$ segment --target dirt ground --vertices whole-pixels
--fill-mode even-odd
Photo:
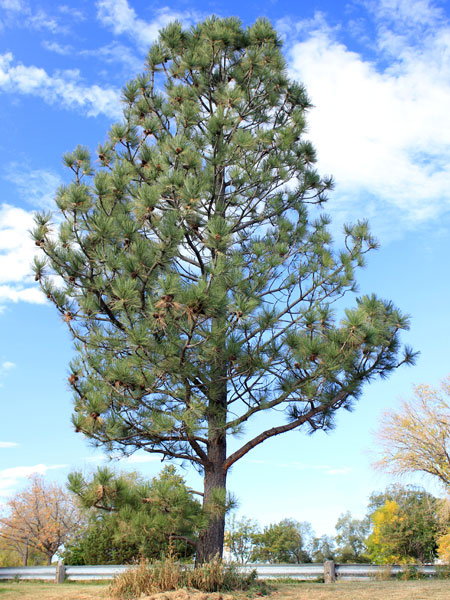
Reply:
[[[424,581],[360,582],[344,582],[328,585],[315,583],[273,584],[270,595],[266,596],[267,600],[450,600],[450,580],[422,580]],[[107,584],[97,583],[69,583],[57,585],[50,583],[6,582],[0,582],[0,600],[110,600]],[[208,594],[201,592],[179,590],[172,592],[168,592],[140,598],[139,600],[260,600],[260,593],[240,593]]]

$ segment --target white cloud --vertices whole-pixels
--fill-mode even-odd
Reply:
[[[0,307],[3,308],[4,303],[12,302],[15,303],[22,301],[38,304],[45,304],[46,300],[41,291],[36,287],[16,286],[0,285]]]
[[[1,204],[0,209],[0,307],[7,302],[14,302],[23,301],[42,304],[46,301],[43,295],[37,287],[33,280],[30,267],[36,248],[30,237],[29,230],[34,226],[32,213],[8,204]]]
[[[9,468],[0,470],[0,496],[10,496],[20,484],[22,480],[35,474],[42,475],[46,474],[50,470],[65,468],[69,465],[61,464],[52,465],[39,464],[32,466],[22,466]]]
[[[0,284],[23,282],[31,275],[30,263],[35,253],[35,246],[30,236],[29,231],[33,226],[33,214],[24,210],[7,204],[0,205]],[[0,285],[0,290],[6,286]]]
[[[450,210],[450,112],[447,107],[450,94],[450,26],[445,20],[438,21],[439,11],[425,1],[384,0],[376,5],[377,39],[377,59],[383,67],[353,51],[337,39],[338,32],[323,23],[315,26],[299,41],[292,43],[289,54],[291,75],[304,83],[315,107],[309,114],[309,134],[318,151],[319,171],[333,174],[337,183],[335,196],[344,212],[355,214],[355,203],[363,203],[364,216],[374,216],[391,229],[394,221],[400,229],[413,227],[439,217]],[[416,27],[411,35],[411,23]],[[420,36],[416,35],[420,25]]]
[[[34,257],[37,253],[37,248],[31,237],[30,231],[34,228],[34,212],[25,210],[4,202],[0,207],[0,313],[7,303],[25,302],[43,304],[47,301],[34,279],[31,266]],[[62,183],[59,177],[52,172],[40,169],[35,170],[11,163],[5,167],[3,177],[15,185],[22,200],[40,209],[52,209],[54,204],[53,200],[56,188]]]
[[[111,88],[102,88],[97,85],[88,86],[82,83],[79,71],[70,70],[60,71],[51,76],[42,68],[34,66],[26,66],[20,63],[14,63],[13,53],[0,54],[0,91],[15,94],[33,95],[41,98],[49,104],[57,104],[66,108],[80,110],[88,116],[97,116],[101,114],[117,119],[121,114],[119,91]]]
[[[1,364],[0,369],[2,371],[8,371],[16,367],[15,363],[14,363],[10,361],[5,361]]]
[[[1,442],[0,440],[0,448],[9,448],[18,447],[19,445],[18,443],[12,442]]]
[[[97,5],[97,15],[100,22],[105,26],[109,28],[117,35],[125,34],[131,37],[140,46],[144,49],[157,39],[159,30],[164,27],[169,23],[177,19],[186,22],[190,22],[196,18],[194,14],[185,12],[183,13],[173,11],[167,7],[163,7],[155,11],[155,18],[150,22],[145,21],[137,16],[135,10],[129,5],[127,0],[98,0]]]

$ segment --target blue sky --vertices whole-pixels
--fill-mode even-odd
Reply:
[[[403,340],[422,353],[415,367],[398,371],[388,380],[369,385],[352,413],[339,414],[335,431],[308,436],[298,431],[263,444],[234,467],[228,484],[240,502],[239,514],[253,517],[263,525],[286,517],[311,521],[317,533],[331,533],[339,514],[347,510],[362,517],[370,492],[394,481],[372,470],[374,433],[383,410],[397,407],[417,383],[436,384],[449,373],[450,320],[448,311],[450,238],[450,10],[447,2],[421,0],[362,0],[347,2],[230,1],[153,3],[139,0],[57,1],[0,0],[0,503],[27,483],[25,478],[36,471],[62,484],[71,468],[93,469],[103,458],[70,426],[71,400],[66,381],[72,345],[63,323],[36,287],[28,267],[36,248],[28,235],[34,210],[51,208],[54,190],[66,177],[60,156],[80,143],[93,149],[104,140],[110,124],[120,117],[119,88],[141,69],[146,51],[160,27],[176,17],[188,25],[213,13],[220,16],[237,15],[248,25],[261,15],[270,18],[282,35],[291,76],[305,83],[315,107],[309,114],[309,136],[317,148],[320,172],[333,175],[337,185],[325,210],[333,215],[333,229],[338,238],[342,223],[367,217],[382,245],[359,276],[360,292],[373,292],[390,299],[412,318],[412,328]],[[154,476],[162,465],[153,457],[136,455],[116,466]],[[405,481],[420,482],[435,493],[442,493],[432,482],[412,477]],[[198,487],[201,481],[189,470],[184,471],[191,485]]]

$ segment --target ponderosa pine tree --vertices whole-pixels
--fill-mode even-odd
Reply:
[[[332,183],[314,171],[315,151],[305,137],[305,111],[311,106],[303,86],[288,79],[278,36],[268,21],[262,19],[245,29],[237,18],[211,18],[186,31],[176,22],[165,28],[149,50],[145,72],[123,88],[123,121],[112,126],[108,141],[98,149],[99,168],[92,168],[88,150],[80,146],[64,156],[64,162],[73,172],[73,182],[57,191],[58,227],[47,213],[38,215],[34,238],[47,257],[36,261],[35,272],[47,297],[55,304],[75,339],[76,354],[69,379],[75,395],[74,427],[101,446],[129,454],[139,449],[168,458],[191,462],[204,476],[204,505],[211,517],[199,540],[197,558],[201,561],[223,551],[224,515],[217,505],[224,504],[227,472],[238,460],[267,439],[298,428],[329,429],[336,411],[358,397],[364,383],[414,359],[411,350],[401,350],[398,333],[409,324],[392,303],[373,296],[358,298],[355,307],[337,316],[331,306],[355,287],[354,269],[363,264],[365,254],[377,245],[363,222],[345,228],[344,249],[333,251],[328,218],[322,213],[310,220],[307,206],[322,204]],[[241,432],[254,415],[274,409],[272,427],[248,436],[239,448],[227,454],[227,437]]]

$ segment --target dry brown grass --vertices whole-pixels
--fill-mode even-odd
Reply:
[[[107,593],[106,595],[108,582],[104,583],[69,583],[61,584],[34,582],[0,582],[0,600],[109,600]]]
[[[217,557],[209,562],[193,568],[189,568],[185,565],[180,564],[172,554],[162,560],[151,563],[142,563],[118,575],[111,584],[109,591],[112,597],[121,600],[125,600],[149,596],[155,593],[178,590],[185,588],[200,590],[204,592],[212,592],[228,590],[248,590],[255,580],[256,573],[247,574],[239,573],[234,565],[225,564]],[[186,598],[173,600],[192,600]]]
[[[358,582],[342,582],[330,585],[302,583],[293,585],[279,584],[278,589],[270,596],[271,600],[450,600],[450,580],[419,580],[417,581],[396,581],[382,582],[378,581]]]
[[[292,584],[273,584],[274,590],[270,596],[266,596],[266,600],[450,600],[450,580],[420,580],[418,581],[399,581],[381,582],[377,581],[363,582],[346,582],[330,585],[306,583]],[[99,584],[73,583],[56,585],[51,583],[0,582],[0,600],[112,600],[107,592],[107,584]],[[262,600],[260,596],[255,595],[250,592],[242,592],[236,593],[228,592],[221,597],[228,600],[231,596],[236,600]],[[166,600],[174,600],[175,593],[159,594],[154,599],[162,600],[164,595]],[[219,600],[220,594],[203,594],[205,600]],[[183,600],[190,600],[190,594],[185,593]],[[198,595],[192,594],[192,600],[200,600]]]

